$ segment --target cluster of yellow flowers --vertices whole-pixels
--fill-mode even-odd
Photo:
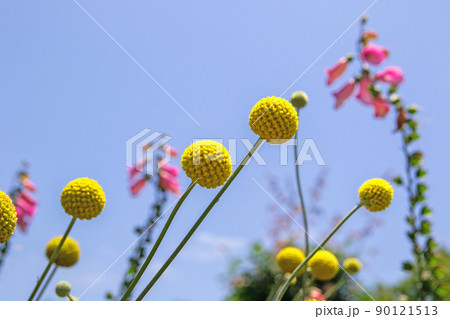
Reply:
[[[0,244],[6,242],[13,234],[16,226],[17,220],[17,214],[14,206],[12,201],[8,195],[1,191],[0,192]]]
[[[67,237],[62,246],[54,262],[56,265],[64,267],[70,267],[76,264],[80,256],[80,248],[78,242],[71,237]],[[58,246],[63,236],[59,236],[54,238],[49,241],[46,247],[46,255],[49,260],[53,254]]]

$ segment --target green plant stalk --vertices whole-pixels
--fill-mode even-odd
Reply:
[[[214,206],[220,199],[223,194],[239,173],[249,160],[253,154],[259,147],[264,141],[261,137],[258,140],[227,181],[214,198],[186,235],[177,247],[157,273],[150,282],[144,289],[141,293],[136,300],[141,301],[173,261],[189,240],[203,221],[207,216]]]
[[[348,281],[348,277],[345,275],[327,291],[326,292],[324,295],[324,299],[326,300],[335,293]]]
[[[298,129],[295,135],[295,141],[294,148],[295,152],[294,157],[295,155],[295,161],[294,163],[296,175],[296,180],[298,191],[301,208],[303,217],[304,230],[305,234],[305,255],[309,255],[309,234],[307,216],[303,195],[300,179],[300,168],[297,164],[298,150]],[[307,278],[308,274],[306,271],[302,275],[302,279],[301,298],[303,301],[307,290]]]
[[[128,299],[136,285],[137,284],[149,265],[166,234],[169,228],[179,209],[183,203],[186,198],[198,182],[195,181],[190,184],[186,190],[182,195],[175,206],[170,215],[149,254],[136,276],[126,291],[120,301],[125,301]]]
[[[354,207],[333,229],[329,235],[314,249],[306,258],[291,274],[289,278],[283,285],[279,292],[273,300],[280,301],[288,288],[290,283],[298,273],[307,263],[314,255],[318,251],[323,248],[323,247],[340,228],[357,210],[363,206],[363,203],[360,203]]]
[[[77,219],[76,217],[73,217],[61,240],[58,246],[52,255],[47,265],[42,274],[39,278],[37,283],[29,298],[28,297],[28,301],[32,301],[37,292],[46,276],[63,245],[74,224]]]
[[[42,296],[49,284],[58,268],[58,265],[55,265],[52,271],[48,277],[36,299],[36,301],[38,301],[40,300]]]

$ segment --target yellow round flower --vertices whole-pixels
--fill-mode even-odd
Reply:
[[[320,250],[307,262],[308,266],[311,270],[311,274],[316,278],[321,281],[327,281],[333,279],[337,274],[339,270],[339,266],[337,257],[332,253],[328,251],[324,250]]]
[[[362,184],[359,190],[359,197],[361,201],[368,210],[372,212],[376,212],[381,211],[385,209],[390,205],[393,198],[393,188],[386,180],[378,178],[374,178],[369,180]]]
[[[68,183],[64,188],[61,194],[61,203],[66,213],[74,217],[81,219],[88,219],[88,220],[97,216],[101,213],[105,205],[105,195],[102,188],[97,181],[87,178],[78,178]]]
[[[358,258],[351,257],[344,260],[343,267],[346,272],[352,275],[358,273],[362,268],[362,264]]]
[[[296,91],[298,92],[294,92],[291,97],[291,102],[293,106],[297,108],[301,108],[305,106],[308,102],[308,97],[306,93],[302,91]]]
[[[272,144],[282,144],[293,137],[298,128],[298,115],[296,109],[286,100],[282,98],[272,97],[262,98],[252,109],[249,118],[249,124],[253,132]]]
[[[301,250],[294,247],[286,247],[277,254],[276,259],[277,264],[281,271],[285,273],[292,273],[305,259],[305,255]],[[304,271],[306,267],[302,267],[297,276],[301,275]]]
[[[210,140],[202,140],[194,143],[184,150],[181,160],[181,165],[186,174],[192,181],[196,181],[200,186],[208,188],[214,188],[223,185],[227,180],[231,174],[232,170],[232,163],[231,158],[226,148],[220,143]]]
[[[70,267],[76,264],[79,258],[80,254],[80,248],[78,244],[73,238],[67,237],[65,241],[54,262],[56,265],[64,267]],[[57,236],[49,241],[46,247],[46,255],[49,260],[58,246],[63,236]]]
[[[14,206],[12,201],[9,196],[2,191],[0,191],[0,244],[6,242],[13,234],[16,226],[17,220],[17,214]]]

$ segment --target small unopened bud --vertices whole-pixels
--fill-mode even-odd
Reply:
[[[60,297],[64,297],[68,296],[71,291],[71,285],[69,282],[65,281],[61,281],[56,284],[55,293]]]
[[[302,91],[296,91],[298,92],[294,92],[291,97],[291,104],[298,109],[304,107],[308,102],[308,97],[306,93]]]

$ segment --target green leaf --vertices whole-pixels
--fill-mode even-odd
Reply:
[[[420,168],[419,168],[416,173],[416,176],[420,178],[421,178],[425,177],[427,173],[424,169]]]
[[[437,243],[432,239],[434,238],[429,238],[427,242],[427,248],[432,251],[433,250],[434,250],[438,247]]]
[[[428,206],[423,206],[425,207],[422,207],[421,211],[421,215],[430,215],[432,211]]]
[[[407,109],[408,113],[413,114],[417,113],[417,108],[413,106],[412,106]]]
[[[410,262],[403,262],[402,266],[403,270],[408,271],[412,271],[413,269],[414,268],[412,263]]]
[[[431,232],[431,224],[427,221],[422,221],[420,229],[421,234],[425,235],[429,235]]]
[[[427,189],[426,185],[422,184],[423,183],[419,183],[418,185],[417,183],[417,191],[419,194],[423,194]]]
[[[450,291],[447,289],[443,287],[439,287],[436,291],[437,294],[441,297],[447,297],[449,295]]]
[[[406,122],[409,127],[414,131],[416,131],[417,127],[418,127],[418,123],[415,121],[411,119],[408,119]]]
[[[393,183],[397,185],[402,185],[403,183],[403,181],[401,177],[399,176],[398,176],[393,179]]]

